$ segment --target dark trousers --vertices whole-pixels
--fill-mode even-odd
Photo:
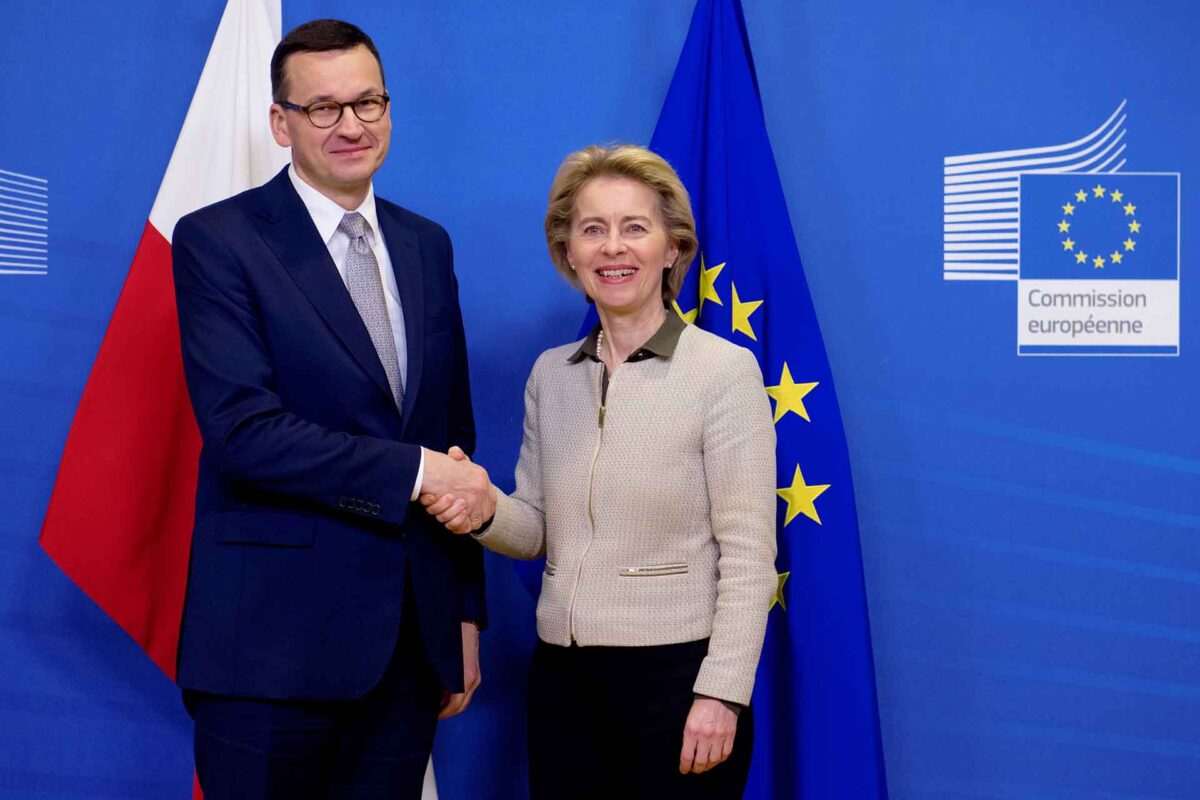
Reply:
[[[684,725],[693,701],[693,685],[707,651],[708,640],[651,647],[559,647],[538,641],[533,656],[529,702],[529,745],[531,800],[625,800],[670,798],[684,800],[726,800],[743,797],[754,735],[750,708],[741,710],[732,755],[719,766],[699,775],[678,773]]]
[[[325,800],[329,798],[419,800],[441,700],[442,687],[426,655],[411,600],[407,598],[395,653],[381,681],[364,697],[350,701],[278,701],[228,697],[184,690],[184,701],[195,722],[195,763],[206,800]]]

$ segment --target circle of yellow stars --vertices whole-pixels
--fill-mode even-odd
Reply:
[[[1087,204],[1089,197],[1089,192],[1081,188],[1073,195],[1074,203],[1069,200],[1062,206],[1063,216],[1057,226],[1059,234],[1068,234],[1061,242],[1064,252],[1069,252],[1074,258],[1076,264],[1085,264],[1091,261],[1094,269],[1102,269],[1107,264],[1121,264],[1127,252],[1134,251],[1137,243],[1133,236],[1141,232],[1141,225],[1135,217],[1136,207],[1132,202],[1127,200],[1121,191],[1115,188],[1110,192],[1105,186],[1098,184],[1091,189],[1090,198],[1097,200],[1108,197],[1112,203],[1120,204],[1125,216],[1134,218],[1126,224],[1130,234],[1106,258],[1102,253],[1091,257],[1081,248],[1076,250],[1077,243],[1068,235],[1072,224],[1066,218],[1074,216],[1078,207]]]
[[[774,405],[774,421],[777,425],[790,413],[807,422],[812,421],[804,399],[820,385],[818,381],[796,382],[789,365],[785,360],[777,384],[764,387]],[[790,485],[777,488],[776,494],[786,505],[783,524],[785,528],[801,515],[820,526],[822,522],[816,507],[816,500],[831,487],[831,484],[808,484],[799,465],[795,463]],[[673,310],[687,323],[694,324],[706,302],[725,306],[717,286],[717,279],[728,265],[725,261],[710,267],[701,253],[697,307],[687,312],[674,300]],[[729,283],[731,306],[731,332],[742,334],[754,341],[759,341],[750,317],[764,305],[764,300],[743,300],[731,279]],[[777,573],[778,586],[770,604],[771,610],[777,605],[786,611],[784,586],[791,572]]]

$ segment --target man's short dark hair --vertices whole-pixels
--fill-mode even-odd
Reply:
[[[270,69],[273,101],[278,102],[285,101],[290,88],[285,70],[287,59],[293,54],[307,52],[322,52],[351,49],[358,46],[365,46],[374,57],[379,66],[381,81],[383,77],[383,65],[375,44],[367,34],[355,25],[344,21],[332,19],[320,19],[301,24],[286,34],[277,46],[272,56]]]

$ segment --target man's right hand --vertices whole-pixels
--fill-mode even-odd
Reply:
[[[461,449],[455,446],[446,455],[425,448],[424,470],[419,499],[427,511],[454,533],[468,533],[478,529],[495,514],[495,491],[485,470],[472,462]]]

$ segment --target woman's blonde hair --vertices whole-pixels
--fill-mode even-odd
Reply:
[[[551,188],[545,222],[545,230],[548,249],[555,268],[572,285],[582,290],[582,284],[568,263],[567,250],[578,193],[586,183],[597,177],[616,177],[634,180],[648,187],[657,195],[668,238],[678,250],[678,256],[663,276],[662,296],[665,303],[676,298],[698,248],[695,225],[688,193],[675,171],[665,159],[646,148],[634,145],[599,146],[593,145],[568,154],[558,170]]]

